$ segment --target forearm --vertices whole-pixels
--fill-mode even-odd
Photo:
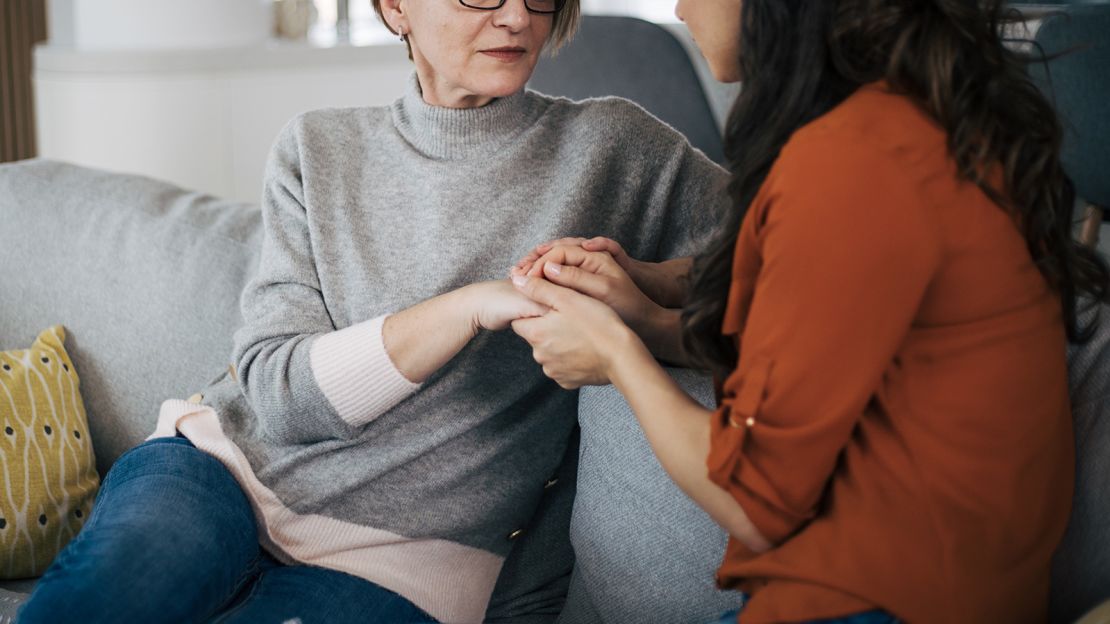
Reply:
[[[623,345],[615,351],[610,379],[627,399],[657,457],[674,482],[730,534],[756,553],[766,551],[772,546],[760,533],[737,501],[709,479],[706,463],[710,448],[710,412],[687,395],[653,359],[643,343],[635,340],[623,339]]]
[[[383,340],[385,348],[393,363],[405,378],[415,383],[422,383],[450,360],[477,335],[479,328],[469,302],[468,286],[425,301],[388,317],[383,327]]]
[[[654,356],[670,365],[680,367],[690,367],[690,362],[682,343],[681,328],[681,309],[661,309],[641,326],[634,329]]]
[[[693,257],[683,257],[656,263],[646,263],[642,262],[630,267],[630,275],[645,294],[659,305],[668,308],[681,308],[684,304],[688,287],[688,277],[693,265]]]

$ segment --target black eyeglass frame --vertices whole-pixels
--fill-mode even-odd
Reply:
[[[526,9],[531,13],[543,15],[553,15],[559,13],[565,6],[567,0],[555,0],[556,8],[551,11],[541,11],[532,9],[529,5],[529,0],[524,0]],[[488,11],[498,10],[504,6],[508,0],[500,0],[496,6],[483,7],[470,5],[464,0],[459,0],[460,5],[470,9]]]

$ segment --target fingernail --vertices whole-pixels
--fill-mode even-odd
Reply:
[[[558,276],[561,272],[561,266],[552,262],[548,262],[545,266],[545,270],[554,275]]]
[[[512,281],[516,286],[521,287],[527,284],[529,278],[524,275],[512,275]]]

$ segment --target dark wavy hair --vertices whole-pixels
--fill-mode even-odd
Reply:
[[[1004,46],[1004,27],[1020,18],[1000,0],[744,0],[741,11],[740,67],[743,87],[728,117],[725,134],[725,150],[732,176],[728,191],[733,204],[708,248],[695,259],[682,319],[684,348],[694,361],[724,379],[734,369],[738,356],[733,341],[721,334],[735,248],[742,218],[786,142],[796,130],[831,110],[864,84],[885,79],[894,90],[911,98],[947,131],[949,152],[963,177],[979,186],[999,207],[1012,213],[1021,225],[1032,258],[1062,300],[1068,339],[1080,343],[1088,338],[1097,319],[1085,329],[1079,326],[1080,307],[1107,300],[1110,269],[1096,252],[1079,244],[1072,236],[1075,191],[1059,160],[1063,131],[1052,106],[1026,75],[1026,64],[1040,59]],[[987,184],[985,171],[1002,164],[1005,186],[999,190]]]

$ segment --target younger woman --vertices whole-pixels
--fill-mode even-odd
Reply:
[[[1003,2],[951,0],[679,0],[677,14],[686,21],[718,78],[745,83],[727,126],[733,208],[718,238],[695,259],[682,316],[643,295],[676,274],[675,266],[634,262],[612,240],[572,241],[540,248],[513,273],[518,288],[551,311],[513,324],[548,375],[565,387],[611,382],[627,397],[664,468],[732,537],[716,580],[751,596],[737,617],[744,624],[830,620],[860,622],[1038,622],[1046,620],[1050,559],[1068,521],[1073,477],[1073,441],[1068,399],[1064,339],[1084,337],[1076,315],[1082,296],[1105,300],[1109,273],[1103,261],[1071,240],[1072,187],[1060,166],[1061,128],[1052,110],[999,39]],[[710,368],[721,382],[719,409],[705,411],[674,384],[628,326],[670,328],[674,358]]]

